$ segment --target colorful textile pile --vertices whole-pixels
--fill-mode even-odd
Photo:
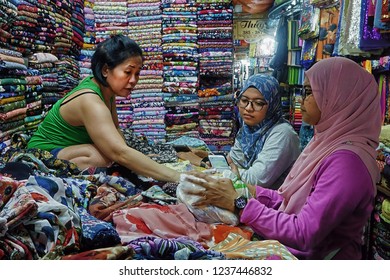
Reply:
[[[381,94],[381,111],[383,115],[383,121],[386,125],[390,123],[390,101],[389,97],[390,85],[390,76],[389,72],[390,68],[390,56],[385,56],[376,61],[372,61],[372,70],[376,75],[380,96]]]
[[[72,44],[73,32],[71,18],[73,5],[73,1],[69,1],[67,2],[63,1],[55,11],[54,15],[56,30],[56,35],[54,39],[53,53],[58,54],[69,55],[72,51]]]
[[[83,42],[84,42],[83,38],[85,31],[85,27],[84,6],[84,0],[74,0],[71,18],[70,18],[72,26],[72,33],[73,31],[72,40],[72,47],[71,47],[73,56],[74,55],[79,57],[81,49],[83,46]]]
[[[197,25],[198,27],[199,62],[200,76],[198,93],[200,106],[199,115],[199,136],[208,146],[211,151],[229,151],[233,143],[234,137],[236,130],[236,124],[234,110],[234,99],[232,91],[233,43],[233,9],[231,1],[198,0],[199,5]]]
[[[35,39],[35,34],[37,30],[38,20],[37,22],[38,14],[37,15],[38,9],[35,4],[31,4],[27,2],[21,1],[9,1],[17,7],[17,13],[15,19],[9,27],[9,31],[10,37],[8,41],[12,46],[12,49],[26,55],[32,52],[33,47],[34,48],[36,37]]]
[[[0,107],[1,132],[0,137],[2,149],[8,147],[11,141],[11,137],[17,133],[27,135],[33,133],[42,120],[46,112],[54,103],[79,82],[79,70],[75,55],[80,52],[82,41],[81,35],[84,31],[83,1],[79,0],[60,2],[48,0],[32,1],[34,0],[22,1],[2,1],[0,11],[2,18],[0,25]]]
[[[0,141],[2,149],[10,145],[12,134],[19,132],[24,132],[25,128],[24,120],[27,116],[26,95],[30,92],[34,92],[37,86],[27,85],[27,76],[35,76],[37,72],[29,71],[28,70],[25,64],[21,53],[16,51],[4,49],[0,49]]]
[[[164,99],[167,112],[165,120],[167,127],[167,140],[171,141],[182,136],[198,137],[198,98],[196,94],[198,86],[198,60],[197,27],[196,21],[197,17],[197,9],[195,0],[162,0],[163,11],[162,26],[162,34],[163,57],[164,69],[163,74],[164,80],[163,91],[170,95]]]
[[[93,10],[94,2],[93,0],[85,0],[84,3],[84,8],[83,12],[84,14],[84,18],[85,26],[84,24],[85,31],[83,35],[83,41],[82,48],[78,57],[78,63],[80,70],[80,80],[92,74],[91,63],[91,59],[93,54],[96,47],[96,36],[94,27],[95,23],[95,18]]]
[[[107,1],[101,0],[99,1],[95,1],[93,7],[94,18],[96,37],[96,43],[101,42],[108,38],[113,34],[121,33],[122,34],[127,34],[128,27],[127,24],[127,2],[124,0]]]
[[[10,1],[5,0],[1,0],[0,3],[0,46],[3,47],[7,47],[8,49],[9,41],[12,36],[9,29],[13,24],[16,20],[17,16],[18,13],[16,4],[15,4]]]
[[[161,27],[162,17],[161,2],[158,0],[138,1],[134,0],[128,0],[128,10],[129,36],[137,42],[143,50],[144,62],[144,67],[140,74],[139,82],[132,92],[130,102],[133,109],[132,122],[132,128],[135,134],[144,136],[152,142],[165,142],[165,127],[164,118],[166,112],[163,99],[164,95],[162,91],[163,85],[163,59],[161,41]],[[121,100],[121,104],[122,108],[129,106],[127,100]],[[123,127],[129,127],[130,123],[129,120],[124,120]]]
[[[62,97],[62,93],[60,91],[58,80],[58,73],[55,64],[58,60],[57,56],[49,53],[44,53],[38,52],[29,56],[29,66],[34,69],[37,69],[42,80],[42,110],[46,111],[58,100]]]

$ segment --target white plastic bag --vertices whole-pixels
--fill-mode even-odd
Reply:
[[[211,206],[195,207],[192,204],[200,200],[200,196],[196,195],[190,194],[190,192],[197,191],[204,191],[205,189],[198,185],[188,181],[187,178],[191,178],[200,181],[205,181],[202,179],[191,175],[185,174],[181,174],[179,184],[176,191],[176,194],[178,201],[185,204],[189,210],[195,217],[199,221],[212,224],[217,223],[221,223],[234,226],[238,225],[239,221],[238,217],[233,213],[225,209],[220,208],[215,206]]]

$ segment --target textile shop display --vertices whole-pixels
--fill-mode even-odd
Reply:
[[[2,23],[1,42],[9,48],[20,51],[23,56],[43,55],[50,54],[55,56],[55,60],[48,61],[40,59],[33,61],[30,66],[39,70],[44,85],[41,96],[41,103],[44,115],[55,102],[75,86],[81,80],[92,73],[90,61],[96,45],[113,34],[120,33],[128,35],[140,45],[144,54],[144,68],[141,73],[139,81],[130,98],[116,98],[120,128],[131,128],[139,135],[145,136],[153,142],[173,141],[183,136],[205,138],[213,148],[228,151],[235,133],[232,105],[233,100],[229,70],[232,71],[232,1],[195,1],[160,1],[156,0],[130,1],[84,1],[78,0],[66,1],[57,7],[52,1],[28,2],[22,4],[15,0],[10,2],[4,9],[7,14],[7,20]],[[22,42],[13,35],[25,29],[26,42]],[[224,95],[214,100],[204,99],[199,103],[200,98],[215,96]],[[210,70],[217,71],[217,77],[207,74]],[[202,78],[202,88],[199,83],[200,71]],[[199,106],[206,108],[199,114]],[[32,43],[29,38],[39,38]],[[222,126],[216,124],[221,119]]]
[[[42,101],[43,79],[38,69],[27,68],[20,52],[4,49],[0,49],[0,71],[1,75],[0,82],[0,122],[1,126],[0,133],[0,138],[2,149],[9,145],[12,135],[16,133],[30,133],[34,131],[43,118],[42,109]]]
[[[46,112],[54,103],[79,82],[79,70],[75,55],[80,53],[81,45],[81,37],[84,32],[83,2],[79,0],[74,0],[55,6],[49,1],[8,1],[6,8],[9,15],[7,21],[0,24],[2,52],[0,63],[1,70],[2,117],[1,144],[3,148],[8,146],[12,134],[19,132],[30,134],[34,131],[42,120]]]
[[[42,80],[42,110],[42,114],[45,114],[50,107],[58,100],[62,97],[62,93],[59,84],[59,74],[56,67],[56,64],[59,60],[57,56],[50,53],[45,53],[39,52],[33,54],[29,56],[29,66],[32,68],[37,70]]]
[[[301,52],[300,59],[288,60],[288,83],[293,102],[300,97],[303,80],[303,72],[320,60],[334,56],[344,56],[364,65],[367,70],[371,71],[371,63],[375,64],[388,54],[390,43],[389,23],[386,19],[388,11],[383,14],[383,1],[376,0],[372,1],[365,0],[353,1],[347,0],[343,1],[331,0],[320,1],[302,0],[298,5],[301,12],[296,12],[293,7],[279,14],[279,25],[286,21],[288,30],[286,36],[291,39],[295,38],[296,41],[288,41],[287,49],[288,56],[295,57],[295,53]],[[300,130],[301,118],[299,101],[292,105],[292,121],[297,132]],[[377,79],[381,93],[385,92],[386,83],[385,74]],[[280,60],[283,54],[279,53],[274,60]],[[383,111],[387,110],[385,106],[383,94],[382,107]],[[277,34],[282,34],[282,30],[278,30]],[[374,75],[379,72],[373,69]],[[283,47],[278,44],[278,49]]]

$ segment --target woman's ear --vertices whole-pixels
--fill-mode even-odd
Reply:
[[[108,74],[108,71],[109,69],[107,64],[105,64],[102,69],[102,76],[105,78],[107,78]]]

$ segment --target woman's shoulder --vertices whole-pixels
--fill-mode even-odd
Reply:
[[[358,154],[350,150],[341,149],[333,152],[329,155],[322,161],[320,169],[332,169],[334,173],[338,170],[346,175],[350,174],[353,178],[360,177],[358,178],[367,177],[371,177],[365,164]]]
[[[334,185],[336,190],[342,185],[342,189],[345,194],[349,193],[351,195],[357,195],[356,191],[358,188],[360,194],[371,195],[374,189],[372,185],[372,179],[367,167],[358,154],[349,150],[336,150],[325,158],[321,163],[315,174],[316,178],[319,180],[325,181],[327,186]]]
[[[99,99],[103,100],[103,96],[101,92],[100,88],[93,80],[93,76],[90,76],[86,77],[82,80],[80,82],[75,88],[66,95],[66,97],[74,96],[78,96],[86,94],[95,94]]]
[[[269,132],[270,137],[272,134],[274,137],[285,138],[289,138],[287,139],[293,138],[298,140],[299,138],[297,133],[294,129],[290,123],[286,122],[282,122],[276,124],[272,127],[270,133]]]
[[[296,132],[291,124],[287,121],[283,121],[281,122],[280,122],[276,124],[272,127],[273,130],[288,131],[290,131],[296,133]]]
[[[98,93],[102,92],[101,91],[99,85],[94,82],[93,77],[94,76],[88,76],[81,80],[75,89],[76,90],[88,90]]]
[[[346,149],[338,149],[329,154],[324,160],[337,161],[341,159],[343,160],[341,161],[347,161],[349,164],[349,161],[358,162],[359,162],[363,163],[358,154],[353,151]]]

